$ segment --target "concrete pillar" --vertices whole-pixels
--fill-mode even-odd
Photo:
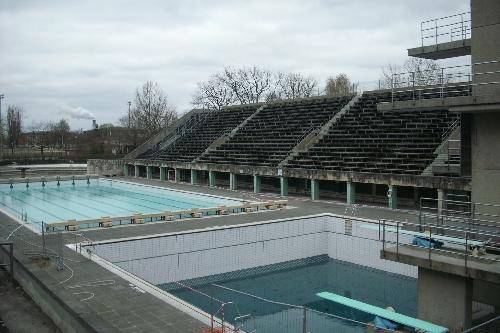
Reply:
[[[393,185],[389,185],[387,196],[388,196],[388,202],[389,208],[393,209],[397,209],[397,202],[398,204],[397,195],[397,187]]]
[[[285,197],[288,196],[288,178],[282,177],[280,177],[280,192],[281,196]]]
[[[311,179],[311,187],[310,185],[311,193],[311,200],[318,200],[319,198],[319,181],[316,179]]]
[[[354,204],[356,200],[355,201],[356,197],[355,183],[353,182],[348,181],[347,184],[347,203],[350,204]]]
[[[447,195],[446,190],[442,189],[437,189],[437,200],[438,198],[437,207],[437,212],[438,216],[440,216],[445,215],[444,209],[445,211],[446,209],[446,204],[445,200],[447,199]]]
[[[418,292],[417,297],[418,301],[417,314],[418,318],[427,321],[449,328],[451,333],[460,332],[470,327],[472,316],[472,294],[473,288],[472,279],[460,276],[427,269],[419,267],[418,272]]]
[[[420,191],[418,187],[416,187],[415,186],[413,195],[414,197],[414,202],[417,206],[418,208],[420,203],[419,197],[420,199]]]
[[[230,189],[232,190],[236,190],[237,188],[237,174],[236,174],[232,172],[230,174]]]
[[[147,179],[151,179],[153,178],[152,174],[153,174],[152,170],[153,172],[153,167],[151,166],[147,166],[146,173]]]
[[[181,180],[181,169],[176,169],[178,168],[174,169],[174,181],[176,182],[180,182]]]
[[[209,171],[209,186],[211,187],[215,187],[216,185],[216,175],[214,171]]]
[[[196,185],[198,182],[198,177],[197,179],[198,174],[197,170],[193,169],[191,169],[191,183],[192,185]]]
[[[261,192],[261,176],[257,175],[254,175],[253,178],[253,183],[254,193],[256,193],[256,194]]]
[[[127,164],[124,164],[123,169],[124,176],[127,177],[129,176],[129,169]]]
[[[134,173],[135,171],[134,177],[137,177],[135,178],[139,177],[140,171],[139,165],[135,165],[134,168]]]
[[[166,167],[160,167],[160,179],[161,181],[165,181],[167,177],[166,176],[166,171],[167,173]]]

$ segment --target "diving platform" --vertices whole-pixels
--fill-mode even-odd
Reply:
[[[408,49],[408,56],[436,60],[445,59],[469,55],[471,54],[471,38],[466,39],[446,42],[430,45],[417,47]]]
[[[369,314],[389,320],[392,322],[397,323],[403,326],[424,332],[431,333],[446,333],[450,331],[447,328],[428,322],[408,316],[391,311],[365,303],[329,292],[321,292],[316,294],[319,297]]]

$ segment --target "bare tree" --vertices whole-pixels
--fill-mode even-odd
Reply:
[[[175,107],[169,104],[167,96],[162,90],[156,82],[148,81],[141,88],[136,90],[135,105],[130,117],[131,128],[139,129],[143,129],[150,135],[158,131],[162,128],[170,124],[177,119],[177,113]],[[119,121],[123,123],[124,119],[128,122],[128,115],[126,116]]]
[[[344,73],[340,73],[335,77],[329,77],[326,82],[325,91],[325,95],[329,96],[342,95],[346,95],[351,94],[356,92],[357,88],[357,84],[353,83],[348,76]]]
[[[22,107],[15,105],[9,105],[7,111],[7,135],[9,146],[10,144],[12,155],[15,147],[18,146],[21,134],[22,128],[22,121],[23,111]]]
[[[54,134],[53,130],[56,124],[49,122],[38,122],[31,125],[29,129],[31,133],[31,142],[28,142],[34,147],[40,150],[41,160],[45,160],[45,155],[44,153],[45,149],[49,147],[53,144],[54,140]]]
[[[269,70],[255,66],[249,67],[236,69],[231,67],[225,67],[223,72],[215,75],[216,77],[228,87],[233,92],[235,97],[239,102],[240,104],[257,103],[263,101],[270,90],[272,83],[272,74]]]
[[[318,81],[312,77],[306,77],[299,73],[286,73],[278,72],[275,77],[275,83],[274,88],[268,95],[266,100],[270,101],[274,100],[289,99],[309,97],[313,95],[314,91],[318,84]]]
[[[448,80],[446,76],[442,75],[441,67],[438,62],[428,59],[410,57],[401,65],[390,64],[382,68],[381,79],[381,87],[386,88],[397,87],[422,86],[446,83]]]
[[[220,109],[226,106],[234,104],[236,100],[235,95],[232,89],[225,84],[217,75],[213,75],[208,81],[204,82],[198,82],[197,85],[198,86],[197,90],[193,96],[192,100],[192,104],[197,107],[201,108],[212,109]]]
[[[52,128],[49,129],[54,133],[54,134],[57,139],[58,144],[60,148],[64,147],[65,140],[69,134],[70,132],[70,127],[68,121],[64,119],[61,119],[60,121],[54,124],[52,124]]]

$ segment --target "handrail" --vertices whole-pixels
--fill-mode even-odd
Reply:
[[[432,22],[438,20],[446,19],[463,15],[467,15],[472,13],[470,12],[463,12],[461,13],[455,14],[442,17],[431,19],[426,21],[422,21],[421,23],[425,23]]]
[[[332,314],[309,308],[305,306],[286,303],[272,300],[238,290],[216,284],[211,284],[212,286],[229,291],[259,300],[263,302],[297,309],[308,311],[329,317],[355,324],[366,326],[368,323],[361,322],[353,319],[347,318]],[[397,332],[390,329],[383,329],[382,333],[383,332]]]
[[[398,99],[411,100],[418,100],[426,98],[444,98],[450,96],[478,96],[482,93],[491,93],[488,91],[483,91],[476,88],[494,85],[500,85],[500,60],[490,60],[470,64],[458,65],[439,68],[401,72],[392,74],[390,79],[391,93],[391,103]],[[497,65],[492,68],[488,68],[481,70],[480,66],[485,66],[488,65]],[[413,94],[409,97],[407,94]],[[400,94],[404,95],[402,98]]]
[[[496,317],[489,320],[478,325],[468,329],[462,332],[463,333],[472,333],[479,329],[484,327],[485,326],[497,321],[500,321],[500,315]],[[480,332],[484,332],[482,331],[478,331],[478,333]]]
[[[424,21],[423,20],[420,24],[421,46],[423,47],[426,41],[430,39],[434,40],[434,45],[437,45],[440,41],[440,37],[449,36],[451,41],[456,40],[462,40],[470,38],[472,29],[471,25],[470,12],[461,13]],[[456,18],[458,19],[453,21],[450,20]]]

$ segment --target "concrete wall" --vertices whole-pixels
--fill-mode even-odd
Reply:
[[[500,60],[500,45],[499,41],[500,31],[499,16],[500,18],[500,1],[490,0],[471,0],[471,7],[472,32],[471,59],[473,64],[475,63]],[[500,85],[482,85],[474,87],[474,91],[476,95],[489,95],[495,97],[498,102],[500,95]],[[485,82],[500,82],[500,73],[492,73],[483,75],[476,75],[474,83]],[[478,65],[473,68],[475,73],[493,72],[500,70],[500,63],[492,64]]]
[[[21,263],[16,259],[14,259],[14,277],[16,281],[31,298],[41,309],[55,324],[62,332],[73,332],[77,333],[96,332],[91,326],[69,307],[51,290]],[[8,262],[7,251],[0,246],[0,262]]]
[[[483,113],[473,114],[472,129],[471,133],[472,177],[472,202],[500,204],[500,113],[500,109],[498,113]],[[489,209],[489,213],[494,213],[500,215],[500,208]],[[482,208],[483,212],[486,208]]]
[[[112,159],[108,160],[100,159],[91,159],[87,161],[87,174],[92,174],[108,176],[114,176],[123,175],[123,171],[124,161],[120,159]]]

